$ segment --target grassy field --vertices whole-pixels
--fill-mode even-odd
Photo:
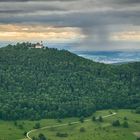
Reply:
[[[50,119],[46,119],[39,121],[41,125],[41,127],[46,126],[58,125],[67,123],[68,125],[60,127],[55,128],[51,128],[43,130],[39,130],[30,134],[31,137],[36,136],[38,136],[39,133],[43,133],[48,139],[49,140],[100,140],[136,140],[136,136],[132,133],[136,132],[140,132],[140,115],[134,113],[129,110],[118,110],[116,115],[106,118],[103,119],[103,122],[93,122],[92,120],[87,122],[75,124],[71,125],[71,122],[77,121],[80,119],[78,118],[71,118],[63,119],[61,123],[56,120]],[[0,140],[24,140],[25,136],[23,134],[26,130],[26,132],[32,129],[33,129],[33,127],[37,121],[17,121],[17,125],[15,125],[15,122],[0,121]],[[129,124],[129,128],[124,128],[122,125],[118,127],[114,127],[111,125],[113,121],[118,119],[122,124],[124,121],[124,117],[127,117],[127,121]],[[99,111],[95,113],[95,116],[104,116],[109,114],[109,110],[105,110],[103,111]],[[65,137],[60,137],[55,135],[58,133],[66,134],[69,136]],[[84,128],[84,132],[80,132],[80,128]],[[22,126],[24,127],[22,129],[21,125]],[[89,119],[91,118],[87,118],[85,119]]]

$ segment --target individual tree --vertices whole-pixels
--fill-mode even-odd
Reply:
[[[126,121],[124,121],[122,125],[123,125],[124,128],[128,128],[129,126],[128,122]]]
[[[62,121],[62,120],[58,118],[57,121],[59,123],[63,122]]]
[[[125,122],[127,120],[129,119],[126,117],[124,117]]]
[[[21,124],[19,124],[18,127],[19,129],[23,129],[23,125]]]
[[[32,139],[33,140],[37,140],[39,139],[33,136]]]
[[[137,107],[136,109],[136,113],[140,114],[140,107]]]
[[[23,134],[25,137],[27,133],[25,130]]]
[[[93,122],[96,121],[96,117],[94,116],[92,116],[92,120]]]
[[[34,129],[39,129],[41,126],[39,122],[35,123]]]
[[[44,134],[40,133],[38,136],[39,140],[47,140],[47,139]]]
[[[86,131],[84,127],[81,127],[80,130],[80,132],[85,132]]]
[[[112,122],[112,126],[118,127],[119,125],[120,127],[120,121],[118,120],[116,120]]]
[[[58,137],[68,137],[68,134],[66,133],[61,132],[57,132],[56,135]]]
[[[99,116],[98,120],[100,121],[98,122],[103,122],[103,120],[102,116]]]
[[[81,123],[84,123],[84,117],[82,115],[79,120]]]
[[[18,125],[16,120],[15,122],[14,120],[14,125],[17,126]]]

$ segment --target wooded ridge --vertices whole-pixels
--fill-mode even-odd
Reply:
[[[44,49],[29,48],[33,45],[30,43],[24,43],[16,45],[9,45],[0,49],[0,119],[7,120],[27,119],[56,118],[60,118],[78,116],[88,116],[97,110],[101,109],[116,108],[135,108],[140,106],[140,62],[118,65],[110,65],[98,63],[92,61],[78,56],[65,50],[60,50],[48,48]]]

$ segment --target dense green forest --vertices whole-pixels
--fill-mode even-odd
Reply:
[[[23,43],[21,44],[13,45],[9,45],[0,49],[0,119],[7,120],[25,119],[29,119],[54,118],[59,118],[75,116],[88,116],[97,110],[101,109],[116,108],[135,108],[140,106],[140,63],[132,63],[120,65],[108,65],[94,62],[78,56],[65,50],[50,49],[50,48],[43,49],[39,49],[31,48],[32,44],[28,43]]]

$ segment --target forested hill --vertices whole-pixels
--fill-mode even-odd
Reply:
[[[37,49],[29,48],[33,45],[29,43],[24,43],[13,46],[9,45],[0,49],[0,119],[8,120],[19,119],[27,119],[54,118],[58,118],[76,116],[87,116],[91,114],[98,109],[115,108],[134,108],[140,105],[140,63],[135,63],[120,65],[107,65],[94,62],[83,58],[64,50],[50,49],[51,48],[41,49]]]

